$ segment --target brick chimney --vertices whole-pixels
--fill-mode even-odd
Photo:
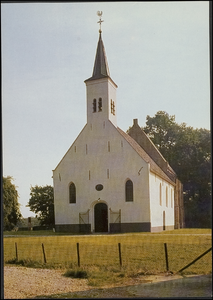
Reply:
[[[136,125],[138,125],[138,119],[133,119],[133,123],[134,127]]]

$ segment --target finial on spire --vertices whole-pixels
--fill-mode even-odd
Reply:
[[[96,22],[100,24],[99,34],[100,33],[102,32],[101,29],[101,23],[104,21],[102,20],[101,19],[103,12],[101,11],[97,11],[97,15],[99,16],[99,20],[100,21]]]

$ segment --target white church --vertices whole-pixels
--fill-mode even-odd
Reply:
[[[175,173],[155,146],[138,124],[137,119],[133,119],[133,126],[127,134],[117,126],[117,105],[116,92],[117,86],[110,76],[106,55],[102,38],[102,32],[100,28],[94,67],[92,77],[85,80],[87,96],[87,123],[59,163],[53,171],[55,226],[56,232],[84,233],[103,232],[107,233],[128,232],[155,232],[184,227],[183,193],[182,186]]]

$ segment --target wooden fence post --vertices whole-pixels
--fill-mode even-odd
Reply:
[[[78,263],[78,267],[80,267],[80,256],[79,247],[79,243],[77,243],[77,253]]]
[[[168,244],[164,243],[165,254],[166,264],[166,270],[169,271],[169,267],[168,258],[167,245]]]
[[[118,243],[119,255],[120,267],[122,267],[122,263],[121,250],[121,245],[122,244]]]
[[[177,272],[177,273],[180,272],[181,272],[193,264],[198,260],[204,256],[205,255],[212,250],[212,247],[210,248],[206,251],[191,262]]]
[[[46,258],[45,251],[43,243],[42,242],[42,247],[44,260],[44,263],[46,263]]]
[[[16,257],[16,261],[18,261],[18,254],[17,243],[15,241],[15,245]]]

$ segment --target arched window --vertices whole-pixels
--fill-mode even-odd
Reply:
[[[113,100],[113,115],[115,115],[115,105]]]
[[[114,100],[113,102],[111,98],[111,112],[114,116],[115,114],[115,107]]]
[[[133,200],[133,182],[131,180],[127,180],[126,182],[125,189],[126,202],[132,202]]]
[[[102,111],[102,98],[99,98],[98,105],[98,110],[99,112]]]
[[[173,190],[171,188],[171,208],[173,208]]]
[[[160,182],[159,191],[159,196],[160,204],[162,207],[162,186]]]
[[[113,102],[111,98],[111,112],[113,115]]]
[[[93,102],[93,112],[96,112],[96,99],[94,99]]]
[[[69,186],[69,203],[76,203],[76,188],[74,183],[71,183]]]
[[[168,187],[166,187],[166,207],[168,207]]]

